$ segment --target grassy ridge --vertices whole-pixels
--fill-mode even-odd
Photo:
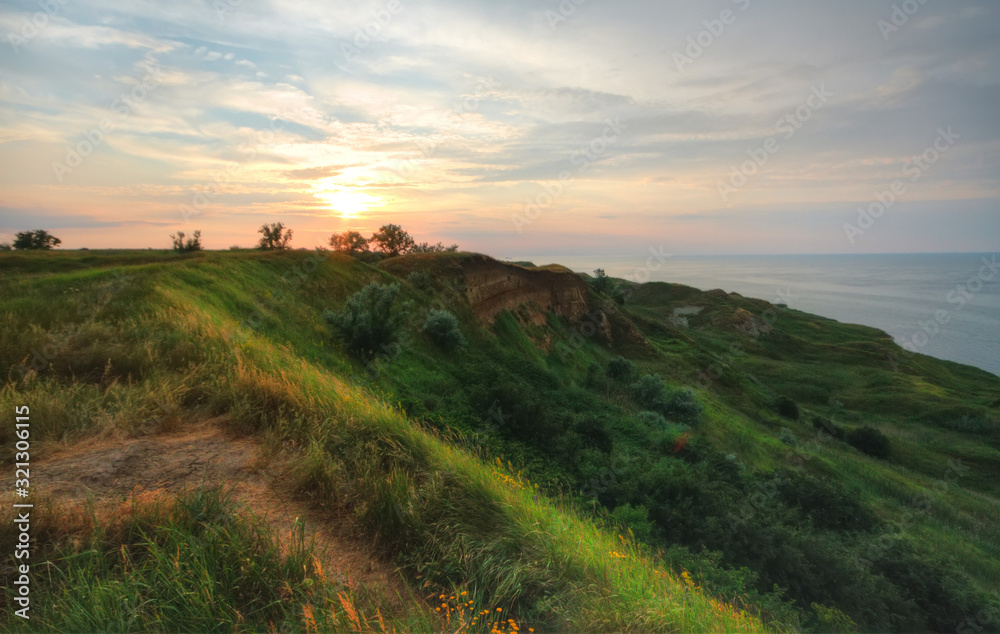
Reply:
[[[30,403],[34,441],[58,441],[93,433],[131,434],[155,427],[168,417],[193,417],[228,412],[236,428],[284,440],[302,454],[298,483],[303,492],[352,515],[359,529],[375,534],[387,557],[397,557],[416,584],[426,579],[472,596],[477,605],[495,605],[519,621],[574,630],[646,630],[757,631],[760,622],[706,595],[662,567],[647,549],[594,525],[573,510],[543,496],[509,470],[463,450],[357,386],[365,372],[344,358],[319,325],[319,313],[371,279],[386,279],[388,274],[344,258],[295,253],[269,254],[213,254],[119,267],[76,269],[69,254],[49,254],[61,259],[21,258],[14,264],[21,274],[4,276],[0,364],[11,369],[0,394],[0,408]],[[0,434],[6,457],[12,439],[7,427]],[[93,562],[88,567],[98,578],[112,579]],[[74,616],[73,624],[99,617],[93,613]]]

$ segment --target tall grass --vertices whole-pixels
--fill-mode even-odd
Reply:
[[[14,616],[9,589],[5,594],[6,605],[0,618],[3,631],[148,632],[316,631],[318,620],[329,631],[435,631],[435,620],[428,611],[414,611],[411,618],[402,619],[374,601],[363,590],[334,581],[324,571],[313,544],[305,539],[304,527],[297,522],[285,543],[280,543],[261,521],[235,506],[221,489],[213,488],[184,493],[177,497],[152,493],[140,493],[115,510],[51,511],[38,518],[47,524],[50,541],[35,556],[47,558],[35,564],[30,621]]]
[[[236,254],[222,264],[213,255],[197,267],[144,265],[124,307],[111,300],[83,318],[62,304],[69,299],[52,290],[71,283],[68,273],[46,277],[44,290],[23,281],[20,301],[3,307],[5,321],[23,330],[35,311],[62,310],[65,319],[48,330],[74,326],[72,343],[58,348],[45,370],[10,377],[0,393],[0,407],[29,403],[37,440],[58,440],[91,433],[139,433],[144,422],[163,414],[190,418],[228,412],[235,430],[280,437],[300,464],[295,481],[302,494],[343,514],[360,534],[373,537],[386,558],[397,562],[417,587],[468,600],[442,606],[446,617],[473,631],[512,624],[481,613],[473,626],[470,604],[519,622],[572,631],[764,631],[758,620],[712,598],[660,566],[654,555],[630,539],[602,530],[498,465],[486,463],[420,426],[397,409],[341,377],[342,358],[315,329],[322,305],[301,301],[260,304],[258,297],[281,285],[283,263],[294,259]],[[304,546],[280,558],[259,529],[230,521],[219,504],[204,496],[121,523],[113,530],[95,532],[88,548],[58,561],[49,579],[53,609],[42,620],[63,630],[123,629],[198,630],[290,628],[322,626],[322,614],[303,585],[312,574]],[[339,264],[322,267],[308,284],[325,280],[341,298],[379,274]],[[31,353],[34,343],[11,335],[0,342],[0,360],[15,366]],[[248,305],[266,316],[251,327],[244,318]],[[102,362],[91,350],[111,349],[113,354]],[[309,619],[287,605],[311,606]],[[287,581],[285,594],[271,582],[272,578]],[[248,570],[246,558],[265,568]]]

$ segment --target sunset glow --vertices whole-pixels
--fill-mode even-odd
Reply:
[[[324,246],[333,231],[400,221],[425,238],[497,255],[595,252],[641,255],[653,246],[677,253],[834,253],[989,250],[1000,232],[999,128],[993,104],[999,79],[998,5],[984,2],[927,3],[902,26],[878,26],[892,15],[892,2],[778,3],[723,0],[718,8],[692,2],[581,3],[404,1],[388,21],[374,21],[384,2],[179,2],[167,11],[155,3],[59,2],[58,14],[32,25],[41,5],[32,0],[13,0],[0,7],[0,31],[11,34],[0,49],[0,243],[17,231],[45,227],[63,238],[63,248],[168,246],[171,232],[201,230],[208,248],[254,243],[259,224],[280,221],[296,229],[296,247]],[[873,227],[858,235],[844,228],[868,223],[862,215],[902,178],[906,189]],[[729,22],[711,32],[724,8]],[[924,153],[936,160],[913,169]]]
[[[332,211],[345,218],[353,217],[362,212],[366,211],[380,203],[381,199],[370,195],[362,191],[327,185],[320,185],[314,195],[327,203]]]

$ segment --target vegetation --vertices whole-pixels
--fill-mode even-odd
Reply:
[[[876,429],[867,426],[852,430],[847,436],[847,440],[850,445],[867,454],[877,458],[884,459],[888,458],[890,454],[890,439]]]
[[[355,256],[366,256],[370,254],[373,247],[376,251],[374,255],[384,257],[393,257],[409,253],[436,253],[457,252],[458,245],[446,246],[439,242],[433,245],[426,242],[417,243],[412,236],[399,225],[389,224],[383,226],[367,240],[360,232],[352,231],[333,234],[330,239],[330,246],[336,251]]]
[[[338,333],[343,340],[348,351],[362,360],[372,360],[378,355],[393,355],[405,320],[406,305],[399,307],[396,302],[400,289],[398,284],[381,284],[373,282],[348,298],[341,310],[324,312],[324,318]]]
[[[430,616],[408,603],[412,618],[389,622],[399,631],[459,631],[465,600],[514,620],[522,631],[752,631],[777,630],[953,631],[969,621],[984,631],[998,623],[1000,565],[998,439],[982,432],[949,428],[954,420],[997,420],[999,379],[969,368],[916,355],[895,371],[887,353],[899,350],[879,332],[783,309],[771,334],[756,338],[724,325],[737,307],[759,315],[768,305],[665,284],[638,285],[620,310],[607,298],[598,300],[612,322],[639,332],[643,340],[579,338],[582,326],[561,317],[503,312],[485,329],[459,291],[462,253],[399,258],[374,268],[363,261],[301,253],[214,252],[178,261],[165,252],[0,254],[0,364],[9,369],[0,394],[0,408],[32,404],[32,439],[42,450],[98,433],[119,436],[139,433],[142,420],[166,411],[191,420],[227,413],[234,431],[268,438],[296,465],[294,481],[303,498],[373,540],[417,592],[446,605]],[[304,611],[309,605],[318,630],[355,627],[321,623],[346,612],[325,607],[343,588],[320,589],[316,569],[293,552],[276,553],[211,503],[188,515],[176,509],[130,534],[98,516],[94,531],[37,533],[38,550],[50,563],[33,598],[55,605],[37,625],[16,623],[4,605],[4,628],[94,630],[93,623],[164,630],[312,630]],[[444,297],[467,344],[460,355],[442,355],[430,336],[407,337],[427,323],[406,316],[429,313]],[[205,601],[176,605],[174,563],[217,593],[213,626],[205,626]],[[392,372],[365,373],[373,344],[350,345],[355,331],[371,342],[384,322],[392,322]],[[840,441],[844,430],[869,426],[891,441],[892,453],[876,461]],[[198,567],[237,566],[235,553],[270,562],[244,594],[227,571]],[[705,306],[684,330],[667,321],[676,305]],[[342,315],[345,330],[330,322],[344,345],[332,345],[320,323],[327,308]],[[433,273],[434,295],[398,281],[415,270]],[[354,610],[377,632],[376,605],[358,595]],[[801,421],[781,416],[773,408],[779,394],[795,400]],[[13,459],[11,426],[0,428],[0,453]],[[265,609],[274,589],[288,583],[282,601]],[[187,534],[196,534],[206,547],[187,549]],[[145,603],[125,603],[121,597],[139,591]]]
[[[466,341],[461,331],[457,317],[451,311],[436,309],[431,309],[425,322],[423,330],[438,346],[448,352],[452,352],[467,345]]]
[[[458,247],[457,243],[446,247],[443,243],[439,242],[433,245],[424,242],[415,244],[409,251],[413,253],[437,253],[458,252]]]
[[[351,230],[345,232],[332,234],[329,243],[333,250],[353,255],[369,252],[369,241],[363,237],[361,233],[356,231]]]
[[[410,272],[406,277],[406,281],[420,291],[427,292],[432,290],[432,284],[431,277],[424,271],[415,270]]]
[[[179,232],[175,235],[171,235],[173,252],[184,253],[198,251],[202,251],[201,234],[200,230],[196,230],[191,237],[185,240],[186,234],[183,232]]]
[[[370,238],[370,243],[387,257],[392,257],[407,253],[413,250],[415,246],[415,242],[411,235],[404,230],[398,225],[392,224],[388,224],[383,226]]]
[[[293,231],[282,224],[284,223],[279,223],[264,224],[257,230],[261,235],[258,245],[258,249],[263,250],[284,250],[290,248]]]
[[[21,250],[50,250],[60,245],[62,241],[45,230],[40,230],[26,231],[15,233],[15,238],[12,245],[14,249]]]
[[[600,268],[594,270],[594,275],[593,286],[598,292],[605,293],[610,291],[613,285],[613,281],[612,278],[608,277],[604,269]]]
[[[799,420],[800,414],[797,404],[790,398],[786,396],[779,396],[774,403],[774,410],[781,416],[790,420]]]
[[[36,556],[52,564],[36,577],[37,586],[32,588],[31,626],[36,630],[77,632],[120,631],[263,631],[276,628],[283,631],[317,630],[317,618],[325,630],[360,631],[344,609],[338,613],[322,608],[331,603],[353,607],[358,625],[364,622],[366,631],[375,631],[384,605],[367,612],[356,607],[358,591],[326,576],[312,545],[305,541],[302,524],[291,527],[289,544],[283,549],[264,522],[234,505],[226,494],[217,489],[192,491],[177,498],[148,492],[129,499],[122,508],[86,515],[78,511],[48,514],[46,530],[54,537]],[[7,631],[21,630],[23,625],[7,611],[0,619]],[[395,626],[415,626],[427,631],[429,623],[390,623]]]

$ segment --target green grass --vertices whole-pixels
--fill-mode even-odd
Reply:
[[[178,632],[305,631],[308,612],[329,630],[360,631],[341,607],[345,599],[358,610],[358,623],[377,629],[380,615],[387,631],[435,631],[429,610],[402,621],[365,588],[350,587],[327,576],[300,523],[290,527],[287,543],[279,544],[263,522],[233,504],[225,493],[217,488],[185,493],[175,498],[164,495],[140,494],[113,511],[62,513],[51,510],[35,520],[45,524],[52,540],[36,554],[29,621],[16,616],[8,595],[0,622],[5,631],[126,632],[167,631]]]
[[[416,588],[425,583],[472,596],[476,605],[498,607],[517,621],[566,630],[763,630],[758,621],[694,589],[668,569],[650,549],[600,527],[569,504],[536,493],[530,483],[414,419],[366,389],[367,373],[343,354],[320,325],[320,313],[370,281],[387,279],[389,274],[343,257],[323,255],[311,266],[308,253],[261,254],[237,252],[151,259],[114,255],[90,268],[77,267],[71,254],[60,253],[50,262],[17,260],[2,283],[0,363],[11,369],[0,394],[0,407],[30,404],[35,460],[54,444],[94,434],[131,435],[170,416],[188,420],[228,412],[235,430],[281,439],[299,458],[298,486],[315,504],[348,513],[359,531],[375,535],[385,557],[398,562]],[[265,618],[288,623],[301,613],[303,597],[294,593],[289,606],[270,605],[276,583],[298,579],[277,559],[252,595],[233,596],[223,587],[235,581],[210,570],[211,559],[258,547],[260,534],[218,534],[190,564],[206,597],[185,608],[176,604],[192,586],[164,569],[192,528],[175,518],[148,525],[139,540],[148,550],[142,569],[137,560],[118,561],[95,546],[79,559],[67,559],[55,550],[48,576],[53,595],[94,593],[98,601],[55,602],[46,622],[63,629],[93,629],[98,622],[128,629],[259,629]],[[116,535],[101,543],[134,546],[136,537]],[[0,433],[5,458],[13,439],[7,426]],[[408,354],[429,354],[427,341],[416,341]],[[429,303],[417,290],[405,290],[413,299]],[[150,575],[161,585],[146,587]]]
[[[398,629],[458,629],[460,597],[542,631],[747,631],[775,629],[910,631],[948,629],[989,606],[991,591],[1000,585],[999,437],[987,427],[953,423],[964,417],[997,418],[1000,379],[981,371],[917,355],[894,362],[900,351],[882,332],[778,308],[772,333],[753,339],[727,325],[737,307],[758,316],[772,308],[765,302],[665,284],[643,284],[611,321],[618,328],[635,327],[647,344],[620,337],[617,347],[577,336],[579,325],[550,315],[540,322],[529,307],[500,314],[490,328],[481,327],[464,297],[461,269],[469,254],[420,255],[386,260],[376,267],[338,254],[237,252],[178,255],[161,252],[0,254],[0,367],[10,368],[0,392],[0,408],[30,404],[34,459],[55,445],[95,434],[127,436],[226,412],[235,431],[267,437],[297,464],[294,484],[302,496],[348,522],[400,568],[418,595],[439,589],[444,609],[429,620],[418,608]],[[369,367],[349,357],[320,318],[371,281],[401,283],[401,299],[413,302],[400,353]],[[685,432],[651,428],[628,384],[586,385],[589,365],[604,367],[619,353],[632,357],[640,373],[660,374],[672,388],[693,385],[705,413]],[[58,536],[51,536],[54,582],[134,595],[142,590],[101,558],[64,559]],[[842,443],[817,437],[810,417],[824,415],[846,429],[874,425],[893,442],[889,460],[875,460]],[[468,346],[448,354],[419,330],[434,306],[456,313]],[[297,593],[274,619],[299,629],[305,598]],[[81,603],[63,630],[113,617]],[[802,414],[798,422],[779,417],[771,405],[781,395],[793,398]],[[705,306],[683,329],[667,322],[674,306]],[[432,288],[419,290],[404,280],[415,269],[429,272]],[[246,619],[255,602],[239,597],[225,600]],[[943,489],[936,484],[960,460],[962,476]],[[10,426],[0,428],[4,460],[13,455]],[[234,617],[219,604],[219,628],[232,629]],[[164,610],[170,594],[156,593],[148,610]],[[284,583],[276,563],[266,583]],[[781,442],[782,429],[798,438],[795,447]],[[189,619],[210,613],[204,605],[194,605]],[[592,292],[591,306],[613,304]],[[142,621],[132,629],[170,629]]]

